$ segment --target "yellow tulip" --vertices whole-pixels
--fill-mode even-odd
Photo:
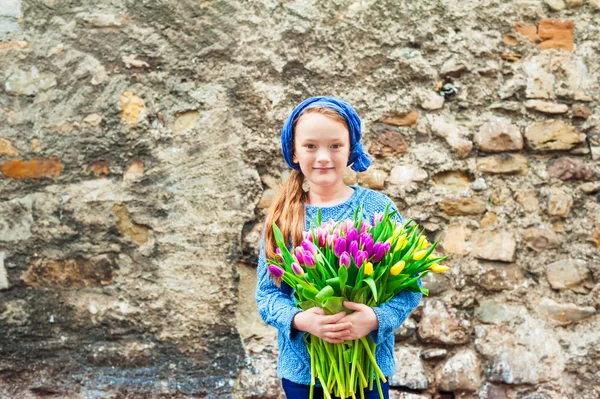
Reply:
[[[406,234],[402,234],[398,239],[398,240],[395,246],[394,251],[395,252],[404,248],[401,246],[405,243],[406,239]]]
[[[417,252],[413,255],[413,260],[419,260],[423,259],[428,251],[426,250],[422,250]]]
[[[429,268],[432,272],[437,274],[442,273],[450,269],[449,267],[440,265],[436,263],[432,265]]]
[[[404,250],[409,243],[409,242],[407,239],[402,246],[401,249],[402,250]]]
[[[405,266],[405,262],[401,260],[400,261],[390,268],[390,273],[392,276],[396,276],[401,273]]]
[[[367,276],[372,274],[373,272],[373,264],[371,262],[367,262],[364,266],[364,274],[367,275]]]

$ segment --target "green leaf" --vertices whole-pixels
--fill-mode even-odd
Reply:
[[[348,279],[348,270],[343,266],[342,266],[338,268],[339,283],[341,290],[343,296],[346,284],[346,283]]]
[[[371,290],[373,294],[373,297],[375,301],[376,304],[377,302],[377,288],[375,282],[370,278],[366,279],[364,281],[368,286]]]
[[[335,314],[343,311],[350,314],[351,311],[343,307],[343,303],[346,299],[342,297],[335,297],[333,296],[326,299],[322,302],[321,307],[326,310],[328,314]]]
[[[318,303],[321,303],[328,298],[334,295],[334,288],[330,286],[327,286],[323,288],[316,294],[315,299]]]

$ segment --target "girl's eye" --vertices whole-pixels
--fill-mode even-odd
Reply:
[[[331,148],[337,149],[341,148],[341,145],[339,144],[335,144],[331,146],[333,147]]]
[[[315,147],[315,145],[313,144],[306,144],[306,147],[309,149],[314,149]]]

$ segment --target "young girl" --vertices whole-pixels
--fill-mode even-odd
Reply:
[[[405,291],[398,294],[391,301],[372,308],[355,302],[344,302],[345,308],[355,311],[348,315],[344,312],[330,316],[317,307],[302,311],[295,306],[292,289],[284,282],[275,282],[267,272],[266,257],[274,258],[276,245],[271,225],[275,222],[294,247],[300,245],[305,231],[320,209],[323,221],[353,218],[356,206],[363,205],[366,219],[371,221],[375,213],[384,211],[389,202],[391,211],[398,209],[385,194],[357,186],[347,186],[342,179],[347,166],[358,172],[366,171],[371,162],[360,142],[361,137],[360,120],[354,109],[347,102],[331,97],[314,97],[304,101],[295,108],[284,125],[281,135],[283,156],[293,170],[271,205],[262,238],[257,271],[258,279],[256,294],[257,307],[263,320],[278,329],[278,343],[280,351],[277,371],[287,398],[309,399],[310,383],[310,357],[304,341],[304,334],[309,333],[331,343],[339,343],[360,338],[370,334],[377,345],[376,360],[386,378],[393,375],[395,369],[394,352],[394,332],[420,302],[422,294]],[[373,391],[365,390],[365,398],[379,398],[376,386]],[[322,388],[315,388],[315,398],[323,398]],[[387,399],[389,388],[387,383],[381,385]],[[399,215],[396,220],[403,221]]]

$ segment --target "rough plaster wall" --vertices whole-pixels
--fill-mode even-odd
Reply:
[[[415,218],[452,258],[453,273],[426,281],[432,294],[398,332],[398,372],[393,379],[393,398],[596,398],[599,355],[594,343],[598,341],[600,207],[598,202],[600,141],[599,6],[597,1],[269,1],[34,1],[0,0],[0,397],[122,398],[195,397],[277,398],[281,394],[275,374],[275,331],[258,321],[252,298],[260,221],[287,168],[279,154],[278,131],[293,106],[310,95],[334,94],[353,103],[364,121],[365,146],[376,160],[369,173],[347,175],[347,181],[380,190],[394,199],[405,217]],[[457,94],[444,100],[433,90],[441,80],[458,86]]]

